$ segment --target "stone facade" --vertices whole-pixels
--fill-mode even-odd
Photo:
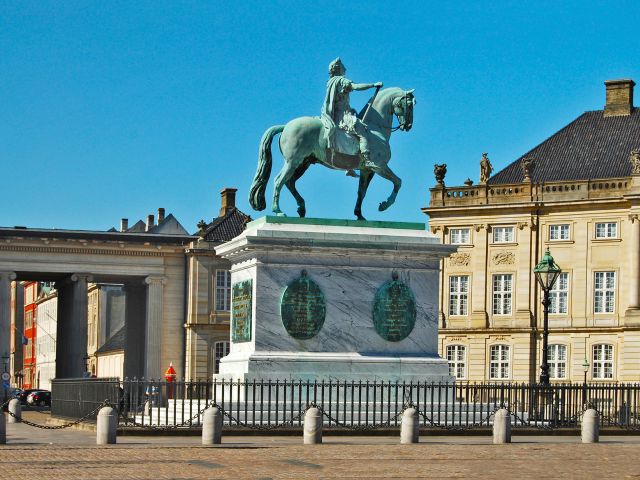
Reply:
[[[191,242],[186,250],[188,283],[187,300],[186,343],[186,360],[185,379],[190,380],[210,380],[212,375],[218,372],[220,359],[229,353],[230,345],[229,335],[231,291],[231,264],[228,260],[217,255],[215,250],[218,246],[242,233],[246,223],[250,218],[235,207],[235,197],[236,189],[226,188],[221,191],[221,205],[219,216],[209,223],[202,221],[200,225],[199,238]]]
[[[540,373],[543,314],[540,289],[531,271],[548,247],[563,273],[552,293],[552,305],[549,317],[549,353],[551,381],[583,381],[587,369],[587,380],[607,382],[638,382],[640,374],[640,175],[631,173],[631,165],[610,163],[606,168],[630,173],[614,177],[593,175],[593,180],[572,179],[544,180],[553,176],[562,178],[564,166],[578,160],[561,158],[564,149],[552,149],[553,137],[537,147],[538,156],[531,175],[525,175],[523,181],[431,189],[430,206],[422,210],[430,216],[430,229],[446,244],[458,244],[458,252],[441,263],[439,311],[441,355],[450,360],[451,372],[461,379],[473,381],[537,381]],[[628,158],[630,144],[623,153],[615,151],[618,134],[622,139],[637,128],[637,111],[627,107],[627,119],[620,120],[621,110],[608,104],[604,111],[587,113],[617,124],[605,136],[613,145],[602,151],[591,151],[592,157]],[[582,174],[588,178],[598,168],[602,168],[602,160],[584,164]],[[607,99],[620,103],[621,94],[610,92],[611,82],[607,82]],[[580,133],[565,141],[581,143]],[[510,165],[502,176],[518,171]],[[624,81],[626,88],[632,88],[633,81]],[[624,96],[627,102],[633,95],[627,91]],[[635,134],[631,135],[640,147],[640,139]]]

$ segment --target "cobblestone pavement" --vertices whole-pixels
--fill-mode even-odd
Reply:
[[[119,437],[117,445],[102,447],[95,446],[95,432],[73,430],[42,430],[24,425],[8,424],[7,429],[7,445],[0,446],[0,478],[22,478],[27,472],[30,478],[111,480],[140,479],[310,479],[339,478],[343,479],[484,478],[640,478],[640,466],[636,456],[640,451],[640,437],[604,437],[601,444],[581,445],[578,437],[515,437],[512,445],[491,445],[491,437],[422,437],[420,445],[399,445],[396,437],[326,437],[323,445],[303,446],[300,437],[225,437],[221,446],[201,447],[199,437]]]

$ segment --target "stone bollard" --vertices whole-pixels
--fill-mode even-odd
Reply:
[[[6,421],[4,412],[0,409],[0,444],[6,444]]]
[[[511,417],[507,409],[501,409],[496,412],[494,416],[493,433],[493,443],[496,444],[511,443]]]
[[[323,418],[320,409],[313,407],[307,410],[304,417],[303,438],[305,444],[318,444],[322,443],[322,434]]]
[[[599,416],[596,410],[592,409],[589,409],[584,412],[581,427],[581,435],[582,443],[597,443],[599,440]]]
[[[403,444],[419,443],[419,418],[418,411],[413,407],[405,410],[402,415],[400,437],[400,443]]]
[[[96,439],[98,445],[112,444],[116,444],[116,435],[118,419],[116,410],[110,407],[102,407],[97,416],[97,431]]]
[[[21,405],[19,399],[13,398],[15,399],[10,400],[8,407],[10,414],[8,417],[8,423],[21,423]]]
[[[205,410],[203,417],[202,438],[202,444],[205,445],[221,444],[223,421],[222,412],[216,407],[210,407]]]

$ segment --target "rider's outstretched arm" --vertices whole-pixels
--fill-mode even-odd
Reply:
[[[360,91],[361,90],[365,90],[376,87],[381,87],[383,86],[382,82],[375,82],[377,83],[369,84],[362,84],[352,83],[351,87],[353,91],[354,90]]]

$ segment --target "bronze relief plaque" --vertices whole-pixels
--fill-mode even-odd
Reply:
[[[318,333],[324,324],[326,313],[326,305],[324,295],[321,289],[313,280],[308,277],[307,272],[303,270],[301,276],[289,284],[284,291],[281,302],[281,316],[283,324],[288,333],[293,337],[300,340],[304,340],[312,338]]]
[[[374,302],[373,315],[373,323],[378,334],[387,341],[395,342],[400,341],[407,337],[414,328],[416,319],[416,304],[414,295],[410,287],[398,279],[398,275],[394,272],[393,280],[382,285],[376,293]]]
[[[251,279],[236,283],[232,286],[232,323],[231,330],[233,342],[238,343],[247,342],[251,341],[252,329],[252,278]]]

